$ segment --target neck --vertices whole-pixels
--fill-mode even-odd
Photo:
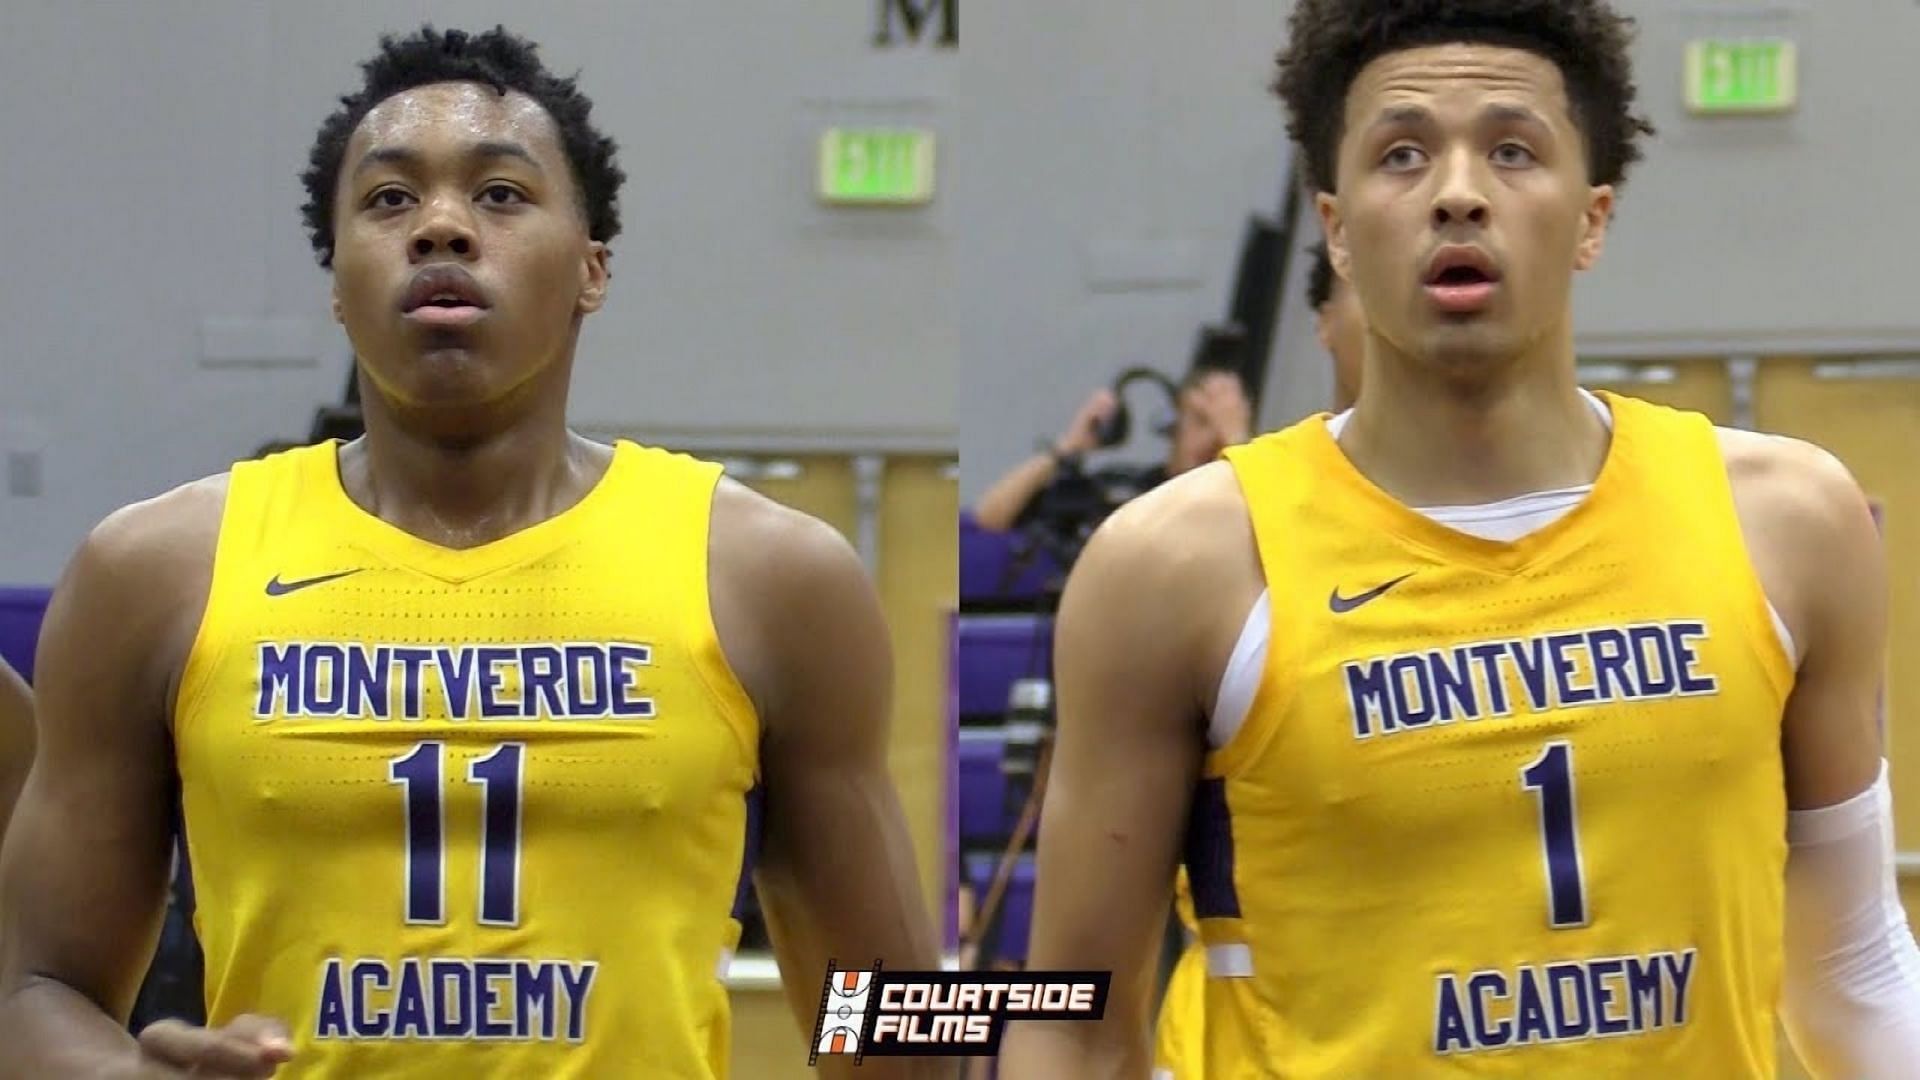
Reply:
[[[611,463],[610,449],[575,435],[565,426],[565,394],[529,393],[522,400],[497,403],[464,418],[441,415],[429,421],[388,401],[363,376],[362,397],[367,433],[340,450],[340,478],[349,497],[366,511],[422,539],[451,548],[473,547],[505,537],[564,511],[585,496]]]
[[[1611,434],[1578,392],[1570,330],[1553,335],[1532,353],[1495,363],[1485,377],[1469,379],[1397,353],[1382,339],[1369,338],[1364,390],[1340,441],[1352,464],[1384,491],[1407,505],[1428,507],[1491,502],[1539,491],[1591,483],[1601,470]]]

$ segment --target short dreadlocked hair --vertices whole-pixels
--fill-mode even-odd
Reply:
[[[1308,248],[1308,254],[1313,260],[1308,277],[1307,298],[1310,309],[1317,312],[1331,300],[1335,281],[1335,273],[1325,242],[1316,242]]]
[[[1279,74],[1273,88],[1287,105],[1289,134],[1302,148],[1308,180],[1318,191],[1336,191],[1338,145],[1342,134],[1346,94],[1358,72],[1382,54],[1424,46],[1461,42],[1493,44],[1528,50],[1555,63],[1565,80],[1573,117],[1585,137],[1591,184],[1620,184],[1629,166],[1641,158],[1638,136],[1654,134],[1652,124],[1632,111],[1636,94],[1629,53],[1634,21],[1614,12],[1606,0],[1301,0],[1291,17],[1289,42],[1279,58]]]
[[[537,102],[554,120],[579,193],[589,236],[595,241],[609,241],[621,230],[617,197],[625,175],[615,162],[616,143],[590,124],[591,101],[577,89],[577,77],[559,77],[548,71],[537,56],[537,45],[498,26],[477,36],[456,30],[441,32],[428,25],[405,37],[382,35],[378,54],[362,64],[363,87],[339,99],[340,107],[323,121],[301,178],[308,197],[301,212],[320,265],[331,268],[334,252],[333,201],[348,142],[355,128],[373,108],[392,96],[420,86],[445,82],[474,82],[487,85],[502,95],[515,90]]]

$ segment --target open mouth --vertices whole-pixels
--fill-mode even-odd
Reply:
[[[1425,290],[1437,307],[1450,314],[1469,314],[1481,311],[1491,302],[1501,277],[1491,258],[1477,248],[1460,247],[1444,251],[1435,258],[1425,282]]]
[[[1455,286],[1467,286],[1492,283],[1493,279],[1489,274],[1477,268],[1469,266],[1455,266],[1444,270],[1430,280],[1430,284],[1446,287]]]

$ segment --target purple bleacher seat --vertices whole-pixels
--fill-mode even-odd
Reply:
[[[981,528],[969,514],[963,513],[960,520],[959,547],[959,580],[960,596],[963,603],[990,601],[1015,602],[1036,600],[1060,579],[1058,561],[1043,553],[1022,560],[1030,542],[1016,533],[995,532]]]
[[[1005,836],[1012,829],[1007,802],[1006,778],[1001,763],[1005,737],[1001,731],[970,729],[962,733],[958,748],[957,782],[959,797],[959,834],[962,842]]]
[[[0,587],[0,656],[30,683],[33,677],[33,663],[39,631],[51,590],[42,588]]]
[[[1035,858],[1031,853],[1021,855],[1016,863],[1002,902],[999,933],[993,959],[1024,964],[1029,948],[1033,912],[1035,877]],[[967,861],[967,879],[973,888],[977,903],[985,897],[1000,857],[999,853],[971,855]]]
[[[1051,617],[1035,615],[965,615],[958,620],[960,713],[964,716],[999,715],[1007,709],[1009,691],[1014,681],[1024,678],[1051,678]]]

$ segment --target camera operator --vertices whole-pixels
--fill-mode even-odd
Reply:
[[[1139,470],[1135,478],[1136,495],[1167,479],[1212,460],[1225,448],[1251,437],[1251,405],[1239,374],[1226,369],[1204,366],[1193,369],[1179,385],[1179,413],[1171,432],[1171,445],[1165,462]],[[1098,428],[1120,405],[1111,388],[1100,388],[1087,399],[1066,429],[1049,447],[1009,470],[980,497],[973,510],[975,521],[984,529],[1003,531],[1012,530],[1037,497],[1058,478],[1064,464],[1077,461],[1099,447]]]

